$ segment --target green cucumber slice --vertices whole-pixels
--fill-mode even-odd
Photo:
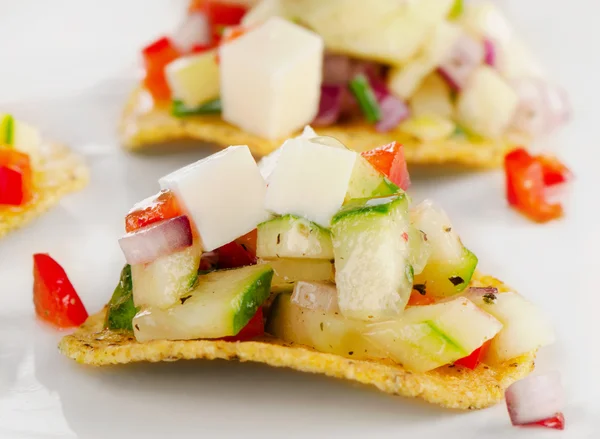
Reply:
[[[280,339],[291,342],[309,346],[321,352],[331,353],[358,360],[374,358],[386,358],[386,353],[377,348],[363,336],[366,324],[359,320],[348,319],[336,313],[326,313],[322,311],[303,308],[292,302],[290,294],[284,293],[278,295],[271,307],[267,322],[266,331]]]
[[[195,244],[181,251],[161,257],[151,263],[134,265],[131,268],[133,288],[134,305],[141,307],[149,306],[151,307],[166,308],[174,303],[193,286],[196,280],[202,251],[199,244]]]
[[[4,144],[8,146],[14,146],[14,123],[15,125],[14,117],[9,114],[5,114],[0,124],[0,143]]]
[[[121,330],[132,331],[132,320],[138,310],[135,306],[133,301],[131,265],[125,265],[121,273],[119,282],[107,306],[107,311],[105,319],[104,328],[112,330]]]
[[[200,275],[194,288],[180,298],[175,304],[164,310],[156,308],[146,308],[139,312],[133,319],[134,334],[139,342],[157,339],[172,340],[181,340],[207,338],[218,338],[235,335],[246,325],[269,295],[273,270],[269,265],[262,264],[233,269],[215,271],[204,275]]]
[[[290,258],[333,259],[333,250],[330,232],[315,223],[294,215],[285,215],[262,223],[257,226],[257,247],[256,252],[257,256],[263,259]]]
[[[477,266],[478,260],[476,256],[464,246],[446,214],[443,210],[426,200],[411,211],[411,220],[414,227],[424,232],[430,247],[430,255],[422,272],[415,277],[415,284],[425,284],[427,293],[436,296],[450,296],[458,293],[467,287]]]
[[[365,158],[357,154],[357,156],[349,184],[345,201],[347,202],[353,199],[380,197],[392,195],[401,192],[399,188],[371,165]]]
[[[215,114],[220,114],[222,110],[221,101],[220,99],[214,99],[216,100],[209,101],[197,107],[187,107],[182,101],[178,100],[172,100],[171,115],[178,117],[183,117],[196,115]]]
[[[403,236],[409,232],[408,201],[404,192],[389,197],[353,200],[342,208],[332,219],[332,232],[335,260],[335,279],[338,290],[340,310],[344,316],[360,319],[379,319],[395,317],[403,311],[411,294],[413,269],[410,265],[410,250],[407,239]]]
[[[289,291],[293,290],[295,283],[299,281],[315,282],[324,281],[334,282],[334,266],[331,260],[309,259],[279,258],[274,260],[266,261],[274,270],[274,274],[271,285],[271,291],[276,292]]]

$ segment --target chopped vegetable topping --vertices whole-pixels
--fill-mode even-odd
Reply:
[[[19,206],[29,201],[32,196],[32,171],[29,156],[16,150],[4,148],[0,146],[0,205],[10,205]]]
[[[173,193],[167,190],[163,190],[157,194],[150,197],[136,204],[128,214],[125,221],[126,225],[126,232],[131,232],[163,220],[173,218],[181,215],[181,210],[177,201]]]
[[[237,335],[222,338],[222,340],[227,341],[245,341],[264,335],[264,319],[263,312],[262,308],[258,308],[258,310],[254,316],[250,320],[240,331]]]
[[[404,155],[404,150],[402,145],[394,141],[388,144],[360,153],[374,167],[380,172],[384,174],[392,183],[406,191],[410,186],[410,177],[408,171],[407,164]]]
[[[550,185],[566,181],[570,175],[568,169],[554,158],[547,158],[543,156],[531,156],[524,148],[518,148],[506,155],[505,160],[505,166],[507,197],[509,204],[533,220],[539,222],[546,222],[561,217],[563,213],[562,204],[552,204],[546,201],[545,189]]]
[[[219,114],[222,110],[221,103],[221,99],[215,99],[205,103],[197,107],[191,108],[186,106],[182,101],[178,100],[172,100],[171,114],[177,117],[184,117],[193,115],[214,114]]]
[[[37,316],[59,328],[67,328],[81,325],[88,318],[88,313],[62,267],[47,254],[34,254],[33,258],[34,262],[33,273],[34,278],[33,299]]]
[[[235,26],[240,24],[242,17],[246,14],[247,10],[245,6],[224,1],[206,0],[193,0],[189,7],[189,12],[204,12],[208,19],[211,30],[211,34],[214,42],[218,42],[222,36],[224,27]]]
[[[454,364],[462,366],[473,370],[480,364],[482,360],[486,355],[489,348],[492,340],[487,340],[482,346],[478,348],[469,355],[456,361]]]
[[[155,100],[162,101],[170,99],[171,95],[170,89],[165,76],[165,67],[171,62],[179,57],[180,53],[168,37],[162,37],[144,48],[142,51],[146,73],[144,81],[144,85],[150,92]]]
[[[364,74],[358,74],[349,82],[349,88],[357,100],[362,111],[367,121],[371,123],[375,123],[381,119],[381,110],[372,88],[367,78]]]
[[[464,11],[464,7],[463,0],[454,0],[454,3],[450,12],[448,16],[448,18],[452,19],[456,19],[460,17]]]
[[[249,250],[245,248],[243,244],[234,241],[216,249],[215,252],[218,256],[218,265],[219,269],[224,269],[235,268],[256,264],[256,256]]]
[[[119,282],[108,304],[108,308],[105,321],[105,328],[113,330],[127,330],[132,331],[132,320],[138,310],[134,305],[133,299],[131,269],[130,265],[125,265],[121,273]]]

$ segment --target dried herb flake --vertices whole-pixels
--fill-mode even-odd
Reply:
[[[417,291],[418,293],[422,295],[426,295],[426,285],[425,283],[423,284],[417,284],[413,285],[413,289]]]
[[[457,286],[464,283],[464,279],[462,277],[458,276],[453,276],[449,278],[449,281],[455,286]]]

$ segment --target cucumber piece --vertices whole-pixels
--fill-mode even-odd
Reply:
[[[200,244],[195,244],[181,251],[161,257],[150,263],[134,265],[131,268],[134,302],[136,306],[165,308],[176,302],[182,294],[186,293],[195,283],[198,272],[202,250]]]
[[[305,345],[313,348],[321,352],[331,353],[359,360],[374,358],[386,358],[386,353],[377,348],[364,338],[363,334],[365,327],[365,323],[358,320],[347,319],[336,313],[326,313],[322,311],[300,307],[292,302],[290,294],[283,293],[278,295],[271,307],[267,322],[266,331],[280,339],[287,341]]]
[[[186,104],[179,100],[172,100],[171,113],[172,115],[178,117],[183,117],[196,115],[215,114],[220,114],[222,110],[221,101],[220,99],[214,99],[198,106],[193,107],[189,107],[185,105]]]
[[[271,287],[271,291],[276,292],[289,291],[293,290],[295,283],[299,281],[306,281],[310,282],[317,281],[325,281],[334,282],[334,264],[329,260],[305,259],[286,259],[283,258],[269,261],[266,263],[271,266],[274,271]]]
[[[403,311],[411,294],[413,278],[413,270],[410,264],[410,249],[407,241],[403,236],[410,228],[408,216],[408,201],[404,192],[390,197],[354,200],[339,211],[332,220],[332,231],[336,270],[335,279],[339,294],[339,305],[343,316],[361,319],[380,319],[394,317]]]
[[[0,115],[0,145],[12,147],[21,152],[28,154],[33,164],[37,164],[39,160],[39,150],[41,143],[41,138],[37,129],[27,124],[17,120],[10,114]]]
[[[465,297],[459,297],[447,302],[430,305],[410,307],[398,319],[366,325],[365,338],[382,350],[387,352],[392,359],[400,363],[409,371],[424,372],[453,362],[470,354],[488,340],[492,339],[502,328],[502,324],[494,317],[480,309]]]
[[[519,356],[555,342],[555,334],[548,317],[536,306],[517,293],[513,292],[495,293],[489,293],[483,294],[479,292],[467,291],[465,296],[484,311],[495,317],[503,324],[503,328],[493,340],[486,359],[493,363],[499,363]]]
[[[431,253],[431,247],[429,242],[425,233],[414,227],[412,225],[407,233],[410,252],[410,263],[413,268],[414,275],[420,274],[422,272],[426,265]]]
[[[294,215],[285,215],[262,223],[257,226],[257,244],[256,255],[262,259],[291,258],[333,259],[333,250],[330,231],[312,222]]]
[[[132,320],[138,310],[135,306],[133,301],[132,282],[131,269],[130,265],[125,265],[121,273],[119,282],[107,306],[107,311],[105,319],[104,328],[112,330],[123,330],[132,331]]]
[[[411,221],[414,227],[424,232],[431,249],[431,253],[425,267],[421,273],[416,276],[415,283],[426,285],[427,293],[436,296],[451,296],[465,289],[468,285],[476,268],[478,261],[477,257],[463,245],[458,235],[453,228],[447,215],[443,210],[426,200],[417,206],[411,212]]]
[[[401,190],[393,183],[371,165],[366,159],[359,155],[357,155],[348,188],[345,200],[346,203],[353,199],[357,199],[379,197],[392,195],[397,193]]]
[[[183,296],[172,306],[164,310],[157,308],[142,309],[133,319],[134,334],[139,342],[159,339],[170,340],[181,340],[205,338],[218,338],[235,335],[246,325],[269,295],[270,287],[273,271],[268,265],[260,264],[235,269],[215,271],[198,277],[195,287]]]

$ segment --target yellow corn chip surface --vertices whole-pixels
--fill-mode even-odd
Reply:
[[[379,360],[359,361],[331,354],[318,352],[308,347],[286,342],[269,336],[247,342],[230,342],[215,340],[193,340],[177,341],[157,340],[139,344],[130,333],[104,330],[103,325],[105,314],[104,310],[92,316],[78,330],[62,339],[58,347],[62,353],[80,363],[97,366],[145,361],[153,362],[186,359],[219,359],[260,362],[277,367],[286,367],[305,372],[318,373],[372,385],[385,392],[398,395],[421,398],[429,402],[450,408],[463,409],[477,409],[489,406],[501,400],[507,387],[533,370],[535,351],[503,364],[494,366],[482,364],[473,371],[456,366],[448,366],[424,373],[407,372],[402,366],[392,362]],[[492,277],[476,275],[473,286],[495,286],[504,292],[509,288]]]
[[[284,139],[276,141],[265,139],[245,132],[225,122],[217,115],[190,116],[183,118],[171,116],[169,107],[164,105],[155,106],[150,94],[140,87],[132,93],[123,113],[120,125],[121,138],[125,146],[132,150],[139,150],[148,145],[183,139],[192,139],[224,146],[246,144],[256,156],[266,155],[281,145]],[[329,127],[316,128],[319,135],[335,137],[347,146],[359,152],[392,142],[397,141],[404,145],[406,160],[414,164],[429,164],[452,163],[475,167],[501,167],[505,153],[515,146],[509,141],[486,139],[476,142],[457,138],[426,142],[420,142],[406,133],[397,130],[385,133],[378,132],[370,125],[365,122],[350,122]]]
[[[80,158],[65,146],[57,144],[43,144],[40,160],[35,166],[33,179],[34,179],[33,199],[29,202],[22,206],[0,206],[0,238],[12,230],[25,225],[59,202],[65,194],[81,189],[86,185],[89,179],[89,170]]]

